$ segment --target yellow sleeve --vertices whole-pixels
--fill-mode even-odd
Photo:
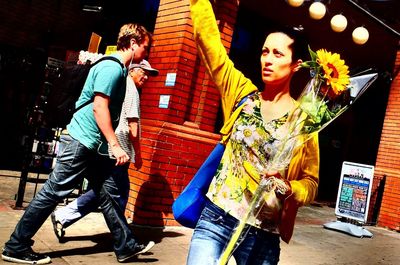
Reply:
[[[225,48],[222,43],[215,16],[209,0],[190,0],[190,8],[193,25],[194,37],[200,56],[208,72],[215,84],[221,95],[221,99],[224,118],[224,122],[228,119],[236,103],[238,102],[244,97],[257,89],[250,80],[243,75],[240,71],[235,68],[233,63],[228,56]]]
[[[314,200],[316,196],[318,191],[319,175],[319,164],[320,162],[319,153],[318,134],[316,133],[312,138],[305,142],[301,150],[294,155],[289,166],[288,179],[291,184],[294,197],[295,200],[299,206],[308,204]]]

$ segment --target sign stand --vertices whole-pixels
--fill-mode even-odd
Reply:
[[[358,223],[361,224],[365,223],[367,218],[373,179],[374,167],[369,165],[347,162],[343,162],[341,175],[337,199],[335,211],[335,214],[342,219],[349,219]],[[346,233],[356,237],[371,237],[374,235],[362,226],[347,222],[343,222],[338,220],[338,221],[328,223],[323,225],[325,229],[330,229]]]
[[[373,237],[373,234],[366,229],[361,226],[355,225],[350,223],[339,221],[333,221],[335,222],[330,222],[323,225],[325,227],[324,228],[338,231],[346,233],[360,238],[365,237]]]

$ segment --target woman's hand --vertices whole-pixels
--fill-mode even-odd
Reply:
[[[283,200],[290,196],[292,194],[292,190],[290,182],[284,178],[282,176],[278,171],[264,171],[264,173],[260,175],[258,171],[254,168],[252,164],[247,161],[244,161],[243,164],[245,170],[252,179],[258,183],[259,183],[260,179],[261,178],[265,179],[269,183],[270,183],[268,186],[268,190],[274,190],[277,198],[281,200]]]
[[[292,190],[290,182],[284,178],[283,178],[279,172],[266,172],[264,176],[264,178],[268,178],[273,181],[273,182],[275,186],[275,193],[278,198],[282,200],[286,199],[288,197],[292,194]]]

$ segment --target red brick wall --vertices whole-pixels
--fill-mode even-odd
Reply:
[[[400,77],[399,73],[400,67],[400,49],[397,54],[397,55],[393,79],[390,92],[381,138],[375,170],[374,189],[376,190],[378,184],[383,177],[386,176],[386,178],[382,200],[382,203],[379,212],[378,225],[399,231],[400,231]],[[375,197],[371,199],[375,202]]]
[[[183,124],[188,107],[189,92],[196,58],[196,51],[192,37],[189,9],[189,5],[187,1],[166,0],[161,0],[154,32],[154,44],[151,50],[149,59],[152,65],[161,71],[159,76],[150,79],[143,91],[141,99],[142,111],[142,119],[147,119],[165,121],[179,124]],[[169,108],[165,109],[158,108],[160,95],[171,95]],[[167,73],[176,73],[176,81],[174,86],[164,86]]]
[[[130,171],[131,190],[126,215],[136,224],[156,226],[177,225],[172,215],[171,206],[174,200],[180,193],[190,180],[219,139],[218,135],[185,126],[159,121],[144,120],[142,124],[143,128],[142,154],[144,163],[140,171]]]
[[[157,68],[160,72],[159,76],[150,78],[143,90],[141,98],[142,128],[142,148],[144,164],[140,171],[130,170],[131,190],[126,216],[138,224],[155,226],[178,225],[173,217],[171,207],[174,200],[189,182],[197,170],[220,138],[218,134],[213,133],[219,106],[219,94],[205,72],[205,68],[200,62],[193,37],[188,1],[174,0],[161,0],[154,32],[154,44],[151,49],[149,60],[153,67]],[[224,45],[229,51],[233,30],[233,25],[236,19],[237,5],[218,1],[219,5],[215,7]],[[170,95],[169,108],[158,108],[160,95]],[[176,83],[172,86],[165,86],[166,73],[176,73]]]
[[[145,91],[142,96],[142,118],[156,119],[181,124],[188,121],[196,124],[199,128],[210,132],[214,131],[214,126],[217,115],[219,104],[219,95],[209,78],[205,73],[205,69],[198,57],[193,36],[188,1],[168,0],[161,0],[154,32],[154,44],[151,49],[149,61],[160,70],[160,75],[149,80],[144,89]],[[222,10],[219,19],[221,34],[225,47],[229,50],[233,32],[233,25],[236,18],[237,6],[223,2],[225,5],[216,7],[217,10]],[[157,109],[160,95],[171,95],[170,104],[170,109]],[[176,82],[174,86],[168,87],[164,85],[167,73],[176,73]],[[155,107],[158,111],[154,112]]]

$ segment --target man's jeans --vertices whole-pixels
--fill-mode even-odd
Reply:
[[[82,181],[84,177],[88,178],[94,191],[100,200],[100,205],[107,224],[114,238],[114,250],[117,256],[123,255],[129,253],[134,247],[136,243],[132,233],[127,224],[124,214],[110,194],[110,187],[115,187],[115,184],[103,185],[105,179],[109,176],[115,162],[104,156],[100,156],[95,152],[88,149],[78,141],[67,135],[62,135],[61,140],[60,149],[57,158],[57,162],[54,169],[45,183],[42,189],[38,192],[25,211],[9,240],[5,245],[5,250],[16,253],[28,250],[33,244],[32,238],[61,200],[71,193]]]
[[[187,261],[187,265],[212,265],[216,264],[231,237],[233,230],[239,224],[238,220],[227,213],[208,200],[205,208],[202,213],[195,229],[192,237]],[[250,229],[247,225],[243,231],[249,230],[244,239],[240,237],[238,242],[241,242],[234,252],[233,255],[238,265],[267,265],[278,264],[280,252],[280,242],[279,235],[269,233],[251,226]]]
[[[70,203],[64,207],[58,208],[54,213],[57,220],[66,228],[73,224],[91,212],[95,211],[99,206],[99,200],[96,194],[92,188],[86,192]],[[129,178],[128,173],[129,163],[121,166],[115,166],[111,172],[111,176],[106,179],[104,184],[112,197],[117,203],[121,211],[124,212],[126,207],[129,195]]]

